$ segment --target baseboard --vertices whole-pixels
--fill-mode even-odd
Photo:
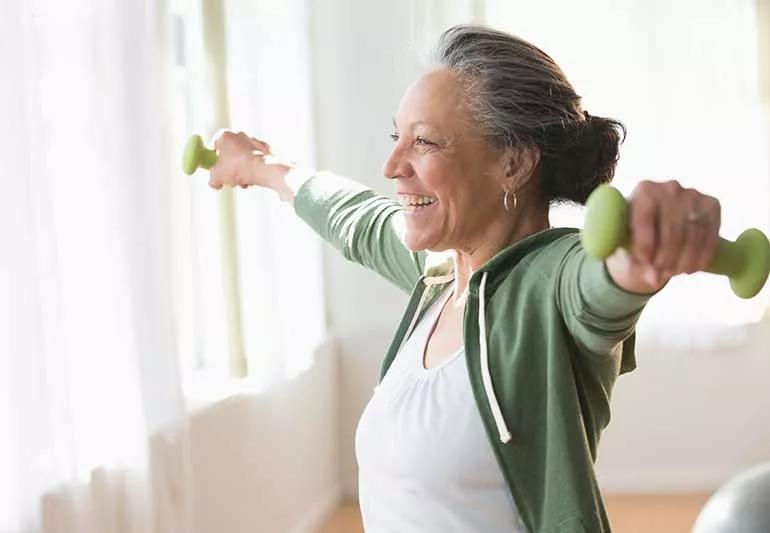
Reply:
[[[343,500],[343,494],[340,486],[335,486],[328,494],[318,500],[310,509],[294,528],[289,533],[315,533],[321,526],[326,519],[336,510]]]

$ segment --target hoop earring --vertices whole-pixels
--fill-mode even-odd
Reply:
[[[510,190],[506,190],[505,192],[504,199],[504,206],[506,211],[510,213],[511,212],[515,211],[517,207],[517,197],[515,192],[513,192],[513,207],[512,209],[509,207],[508,196],[512,192]]]

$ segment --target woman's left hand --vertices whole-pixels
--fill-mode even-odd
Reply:
[[[711,265],[718,245],[721,220],[721,209],[718,200],[695,190],[683,188],[676,180],[662,183],[643,181],[634,190],[629,201],[629,225],[631,244],[629,250],[619,249],[606,260],[608,271],[617,285],[626,290],[637,293],[654,293],[661,289],[673,275],[702,271]]]

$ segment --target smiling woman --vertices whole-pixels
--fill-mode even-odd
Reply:
[[[517,37],[482,26],[456,26],[446,31],[438,42],[435,64],[418,78],[405,93],[394,119],[393,148],[382,169],[386,179],[396,180],[399,204],[347,179],[327,173],[302,173],[288,163],[270,158],[270,144],[242,133],[225,132],[215,140],[220,157],[211,169],[211,186],[265,186],[293,205],[296,213],[347,258],[375,271],[412,295],[383,363],[378,386],[360,420],[356,436],[360,500],[365,527],[372,530],[467,531],[609,531],[610,527],[592,468],[599,439],[610,418],[609,396],[618,375],[634,369],[634,328],[647,301],[675,275],[705,268],[714,256],[721,212],[717,200],[673,183],[643,182],[630,197],[632,247],[601,262],[589,259],[574,229],[550,227],[549,205],[566,201],[582,203],[599,184],[612,180],[624,129],[618,121],[592,116],[581,108],[580,98],[555,62],[539,48]],[[451,253],[451,262],[430,268],[433,253]]]

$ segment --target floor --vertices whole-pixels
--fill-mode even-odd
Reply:
[[[604,495],[614,533],[690,533],[694,521],[698,513],[708,498],[709,494],[688,494],[666,495]],[[360,513],[357,503],[349,502],[344,504],[334,513],[317,533],[359,533],[363,531]]]

